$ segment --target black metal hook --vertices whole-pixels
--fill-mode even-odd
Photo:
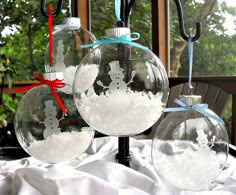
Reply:
[[[186,34],[184,26],[184,22],[183,15],[182,6],[180,2],[180,0],[174,0],[177,8],[179,21],[179,25],[180,33],[183,39],[187,41],[188,41],[189,37],[190,36]],[[194,42],[198,40],[200,36],[201,32],[201,24],[202,23],[198,22],[196,24],[196,30],[195,37],[194,35],[191,39],[193,43]]]
[[[135,0],[130,0],[128,3],[128,4],[125,10],[125,16],[126,20],[128,20],[132,7],[135,2]]]
[[[129,25],[129,16],[133,5],[135,1],[136,0],[121,0],[121,5],[120,9],[121,17],[121,21],[118,21],[116,24],[117,26],[122,27],[128,27]]]
[[[47,9],[45,7],[45,3],[46,5],[45,0],[41,0],[40,3],[40,10],[42,15],[46,17],[48,17],[48,12],[46,11]],[[51,14],[54,16],[52,17],[57,17],[61,11],[62,7],[63,0],[58,0],[56,11],[52,13],[54,14]]]

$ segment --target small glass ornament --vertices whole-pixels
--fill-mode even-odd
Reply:
[[[58,95],[65,106],[68,114],[64,115],[50,88],[46,85],[42,85],[33,88],[24,95],[19,104],[15,116],[15,130],[18,141],[24,150],[30,155],[42,161],[52,163],[56,163],[73,159],[83,153],[88,148],[92,141],[94,136],[94,131],[83,121],[74,105],[73,95],[58,91]]]
[[[226,162],[228,154],[228,135],[222,120],[212,111],[206,108],[206,104],[200,104],[201,96],[186,96],[181,98],[182,102],[185,102],[186,108],[183,108],[183,111],[174,111],[168,114],[157,128],[153,139],[152,152],[153,163],[157,172],[165,182],[179,189],[190,190],[196,190],[205,187],[217,177],[222,170]],[[180,108],[172,108],[176,110]]]
[[[55,30],[53,33],[53,46],[52,50],[53,56],[53,64],[54,65],[50,66],[49,53],[49,48],[47,49],[45,57],[45,72],[63,72],[64,83],[67,85],[63,88],[59,89],[61,91],[72,94],[72,84],[74,79],[74,75],[76,70],[76,67],[87,53],[88,53],[89,49],[79,47],[84,44],[88,44],[94,42],[96,39],[93,34],[85,29],[81,28],[80,18],[70,17],[64,19],[63,24],[55,26]]]
[[[114,28],[106,30],[107,37],[103,40],[97,40],[98,46],[87,54],[78,66],[75,76],[73,88],[74,100],[79,111],[84,120],[92,127],[103,134],[117,136],[128,136],[135,135],[144,131],[153,125],[160,117],[167,101],[168,91],[168,78],[166,73],[164,67],[158,57],[145,47],[136,43],[131,42],[134,38],[128,37],[132,35],[129,28]]]

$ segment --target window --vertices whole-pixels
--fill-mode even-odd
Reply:
[[[152,43],[152,39],[151,32],[152,34],[151,19],[151,4],[150,0],[146,0],[142,1],[135,1],[130,17],[130,24],[131,32],[139,32],[141,36],[138,42],[150,48],[151,47],[152,47],[151,41]],[[90,3],[91,27],[91,31],[96,35],[94,36],[99,37],[104,36],[105,29],[109,28],[113,28],[115,24],[115,18],[114,1],[95,0],[91,0]]]
[[[48,42],[47,37],[47,18],[42,16],[39,7],[40,0],[28,0],[18,1],[8,0],[0,2],[0,43],[0,53],[1,57],[0,62],[0,74],[7,74],[7,69],[11,68],[15,70],[13,71],[12,71],[12,76],[14,76],[14,80],[32,80],[32,73],[41,73],[44,69],[44,56],[46,47]],[[64,3],[62,11],[58,17],[53,19],[54,25],[61,23],[63,18],[67,15],[67,3]],[[54,9],[56,9],[56,5],[53,5]],[[14,71],[17,73],[13,75]],[[8,79],[8,76],[5,77]]]
[[[195,1],[182,1],[183,9],[184,13],[186,33],[188,33],[188,28],[194,27],[196,21],[200,21],[202,24],[202,32],[198,41],[194,43],[193,56],[193,76],[220,75],[236,75],[236,29],[236,1],[231,0],[213,0],[209,1],[197,0]],[[176,7],[174,1],[170,1],[170,67],[170,76],[188,76],[188,56],[187,43],[179,35],[179,30]]]

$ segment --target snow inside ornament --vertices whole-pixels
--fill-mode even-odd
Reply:
[[[206,104],[196,104],[189,107],[189,102],[192,101],[196,103],[199,99],[199,96],[188,96],[184,98],[184,102],[187,102],[186,107],[174,108],[172,109],[184,109],[181,111],[174,111],[168,114],[157,128],[153,139],[152,152],[153,163],[157,172],[165,182],[179,189],[194,190],[206,187],[211,182],[216,178],[223,168],[226,162],[228,154],[228,135],[222,120],[212,111],[206,108]],[[175,101],[183,106],[179,100]]]
[[[70,17],[64,19],[63,24],[55,26],[55,30],[53,33],[53,66],[48,65],[50,64],[48,56],[48,49],[45,56],[45,68],[46,72],[63,72],[64,83],[67,85],[64,88],[58,89],[64,92],[72,94],[72,84],[74,79],[74,75],[76,70],[76,66],[79,64],[83,57],[87,54],[89,49],[82,49],[80,46],[84,44],[92,43],[96,40],[93,34],[85,29],[81,28],[80,18]]]
[[[92,127],[103,134],[117,136],[126,136],[135,135],[144,131],[153,125],[160,117],[166,104],[168,91],[168,79],[164,67],[158,57],[145,47],[131,41],[139,38],[131,38],[130,36],[139,34],[135,33],[130,34],[130,28],[115,28],[106,30],[107,37],[103,40],[97,40],[98,47],[95,48],[88,53],[81,62],[78,67],[75,76],[73,88],[74,100],[79,111],[84,120]],[[95,44],[91,44],[87,46],[92,46]],[[97,54],[101,54],[99,58]]]
[[[88,148],[92,141],[94,136],[94,132],[84,121],[80,116],[74,104],[73,97],[71,94],[67,94],[59,91],[58,94],[67,109],[67,115],[63,114],[50,88],[46,85],[40,85],[42,86],[35,87],[30,90],[24,95],[19,104],[15,116],[15,130],[18,141],[26,152],[30,155],[42,161],[52,163],[56,163],[73,159],[83,153]]]

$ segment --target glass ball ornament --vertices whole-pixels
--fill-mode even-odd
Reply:
[[[228,135],[225,127],[222,123],[217,121],[194,110],[187,110],[185,111],[169,112],[157,128],[153,139],[152,150],[152,156],[153,164],[157,172],[160,176],[167,184],[179,189],[190,190],[196,190],[205,187],[217,177],[222,170],[226,162],[228,154]],[[198,101],[199,97],[190,96],[192,97],[184,97],[187,101],[184,102],[190,102],[189,99],[195,99],[194,102]],[[212,115],[217,116],[214,112],[209,109],[205,110]]]
[[[85,29],[81,28],[80,18],[70,17],[64,19],[63,24],[55,26],[55,30],[53,33],[53,46],[52,51],[53,55],[53,66],[50,66],[49,55],[49,48],[47,48],[45,55],[45,72],[63,72],[64,83],[67,85],[63,88],[57,90],[72,94],[72,85],[76,68],[77,66],[90,49],[84,48],[79,47],[84,44],[88,44],[94,42],[96,39],[92,33]]]
[[[50,163],[56,163],[73,159],[83,153],[90,145],[94,136],[94,130],[88,126],[80,116],[74,105],[73,95],[58,91],[58,94],[64,105],[67,109],[67,113],[65,116],[62,112],[50,89],[47,85],[40,85],[42,86],[35,87],[28,91],[22,98],[17,108],[14,122],[16,135],[19,142],[23,149],[31,156],[39,160]]]
[[[82,60],[77,69],[74,80],[73,88],[74,100],[77,108],[84,120],[92,127],[101,133],[114,136],[129,136],[138,134],[146,130],[150,127],[158,120],[162,113],[167,101],[168,91],[169,88],[167,75],[163,65],[156,55],[149,50],[127,44],[119,43],[111,43],[98,46],[89,52]],[[121,36],[130,32],[129,28],[116,28],[107,30],[106,34],[116,38]]]

